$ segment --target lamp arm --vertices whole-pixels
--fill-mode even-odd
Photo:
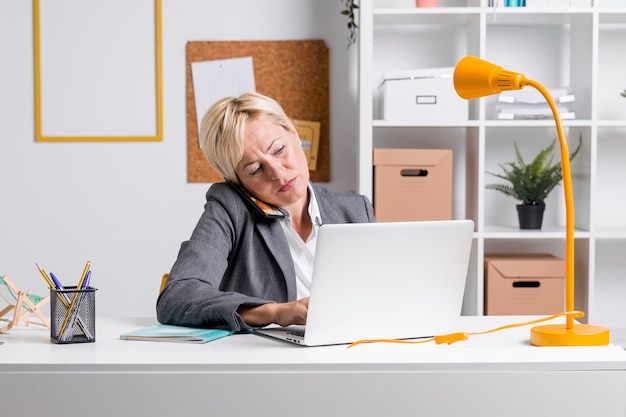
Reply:
[[[575,293],[575,256],[574,233],[575,225],[573,193],[569,152],[565,135],[559,111],[554,100],[546,88],[539,83],[533,80],[526,79],[526,84],[531,86],[538,90],[548,103],[552,111],[556,126],[560,145],[560,150],[566,213],[566,301],[566,311],[570,312],[574,311]],[[568,314],[566,318],[566,326],[568,330],[574,327],[574,315]]]

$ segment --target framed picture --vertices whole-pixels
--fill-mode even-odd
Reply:
[[[162,63],[161,40],[161,0],[33,0],[34,54],[36,141],[162,141]]]

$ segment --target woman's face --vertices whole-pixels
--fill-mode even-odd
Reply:
[[[236,172],[243,186],[256,197],[268,203],[287,209],[292,207],[301,208],[308,203],[308,197],[307,190],[309,179],[308,163],[302,147],[301,140],[292,124],[288,130],[263,117],[248,122],[245,133],[243,156],[236,167]]]

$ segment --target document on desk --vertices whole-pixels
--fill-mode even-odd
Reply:
[[[232,96],[236,97],[244,93],[256,91],[253,61],[253,57],[243,57],[239,58],[191,62],[191,71],[195,106],[198,132],[200,129],[201,121],[205,113],[212,104],[223,97]]]
[[[120,340],[150,341],[157,342],[199,343],[206,343],[224,337],[228,336],[234,333],[233,331],[218,329],[193,328],[169,325],[160,324],[153,326],[139,329],[131,332],[125,333],[120,336]]]

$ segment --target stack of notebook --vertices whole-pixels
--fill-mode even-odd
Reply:
[[[527,88],[528,89],[506,91],[499,94],[496,100],[491,107],[491,117],[495,119],[502,120],[533,119],[547,119],[553,117],[551,110],[548,103],[538,90]],[[576,98],[569,88],[549,88],[548,90],[555,102],[559,110],[560,115],[562,119],[575,119],[575,114],[572,107]]]

